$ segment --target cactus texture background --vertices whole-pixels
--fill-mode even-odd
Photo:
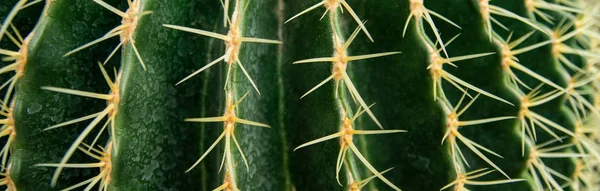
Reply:
[[[191,0],[1,0],[0,8],[0,186],[9,191],[84,190],[117,191],[189,190],[328,191],[390,190],[419,191],[465,190],[518,191],[600,191],[600,3],[595,0]]]

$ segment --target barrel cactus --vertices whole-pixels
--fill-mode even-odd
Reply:
[[[5,0],[0,2],[1,116],[0,184],[7,190],[271,190],[416,190],[511,190],[524,191],[565,190],[600,190],[600,3],[589,0],[288,0]]]

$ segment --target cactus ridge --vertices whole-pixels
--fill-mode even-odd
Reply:
[[[7,167],[7,161],[10,151],[10,147],[16,136],[16,130],[14,124],[13,110],[14,108],[14,101],[10,101],[13,92],[18,80],[23,76],[25,68],[27,64],[28,52],[29,44],[33,35],[33,32],[25,37],[25,40],[21,33],[11,22],[13,18],[17,15],[19,11],[37,3],[41,1],[40,0],[27,3],[27,0],[21,0],[12,8],[9,14],[0,27],[0,39],[1,41],[5,34],[15,46],[19,48],[19,50],[15,51],[0,48],[0,55],[3,55],[2,60],[4,62],[13,62],[10,64],[1,68],[0,69],[0,74],[15,72],[14,76],[10,78],[0,86],[0,90],[7,88],[6,93],[3,99],[0,103],[0,115],[7,118],[1,120],[0,137],[8,137],[5,144],[0,152],[2,167],[6,167],[7,171],[11,167]],[[10,177],[5,175],[4,185],[10,188],[14,186]],[[9,25],[12,32],[8,31]]]
[[[442,144],[449,144],[450,156],[456,174],[455,179],[451,182],[443,186],[440,190],[444,190],[454,185],[454,190],[464,190],[468,187],[473,186],[480,186],[506,184],[525,180],[523,179],[512,179],[494,162],[487,157],[484,152],[503,159],[499,154],[481,145],[470,139],[459,131],[463,127],[475,125],[481,125],[516,118],[511,116],[494,117],[474,120],[460,120],[459,117],[464,114],[477,99],[482,94],[486,96],[513,106],[514,104],[506,100],[473,85],[465,81],[443,69],[443,65],[447,64],[460,69],[461,68],[453,63],[469,60],[476,59],[496,54],[496,52],[483,53],[452,57],[447,54],[446,50],[459,35],[455,36],[444,44],[439,34],[434,34],[436,43],[432,45],[432,41],[425,32],[420,31],[420,38],[426,46],[428,50],[430,58],[430,64],[427,68],[430,72],[433,82],[433,95],[435,101],[440,96],[442,103],[442,107],[447,115],[447,124],[444,135],[441,140]],[[459,141],[478,157],[495,169],[486,172],[487,168],[483,168],[467,172],[466,169],[471,167],[459,145]],[[462,92],[462,96],[454,106],[448,98],[446,91],[442,84],[442,79],[449,83],[455,88]],[[477,181],[472,179],[480,178],[495,171],[501,173],[508,180]],[[491,19],[489,16],[489,7],[485,7],[488,2],[480,2],[480,10],[485,19]],[[459,28],[457,24],[442,16],[437,16],[444,20]],[[411,13],[414,12],[412,7],[419,7],[423,6],[422,4],[413,6],[414,1],[411,1]],[[468,90],[476,91],[477,95],[473,96],[468,93]],[[463,106],[461,105],[468,96],[471,100]],[[446,59],[438,54],[442,51],[446,52]],[[433,25],[433,21],[427,21],[432,24],[432,30],[438,31]],[[489,34],[491,35],[491,25],[488,25]]]
[[[231,16],[225,15],[226,24],[229,28],[227,35],[224,35],[208,31],[173,25],[163,24],[164,27],[197,34],[225,41],[226,47],[225,54],[191,74],[176,84],[176,86],[205,70],[222,61],[228,63],[227,75],[225,79],[225,92],[226,96],[225,113],[222,117],[192,118],[185,119],[189,122],[224,122],[224,130],[217,139],[191,167],[185,172],[188,172],[198,165],[223,138],[225,139],[225,149],[219,170],[225,165],[224,183],[215,189],[218,190],[224,190],[229,189],[234,190],[238,190],[235,167],[231,150],[232,150],[231,141],[232,140],[241,156],[248,172],[249,168],[248,162],[240,145],[235,136],[234,131],[236,124],[244,124],[254,126],[271,128],[265,124],[236,117],[236,107],[242,102],[249,92],[245,94],[236,102],[234,102],[234,84],[232,83],[234,75],[230,74],[234,71],[234,66],[238,65],[255,90],[260,96],[260,91],[255,83],[244,67],[239,56],[241,47],[244,42],[251,43],[274,44],[281,44],[281,41],[249,37],[245,37],[242,33],[241,29],[249,1],[244,4],[244,1],[236,0],[235,7]],[[226,14],[229,7],[229,1],[222,5]]]
[[[401,190],[399,188],[382,175],[385,171],[379,172],[367,159],[359,150],[353,141],[353,134],[371,135],[407,132],[403,130],[383,130],[382,126],[370,109],[374,104],[368,106],[354,85],[346,70],[350,61],[354,61],[396,55],[401,52],[386,52],[353,56],[349,56],[347,51],[355,38],[357,37],[360,31],[364,31],[371,41],[373,40],[364,25],[367,22],[361,22],[356,14],[348,4],[343,0],[332,0],[319,3],[290,18],[288,22],[305,13],[322,5],[327,9],[321,19],[327,14],[332,33],[333,56],[308,59],[293,62],[293,64],[299,64],[317,62],[327,62],[332,63],[331,75],[304,94],[300,97],[301,99],[310,94],[332,80],[334,80],[335,86],[335,98],[340,106],[341,118],[341,126],[339,132],[316,139],[305,143],[295,148],[295,150],[329,140],[339,138],[340,146],[335,166],[336,171],[336,179],[339,185],[342,186],[339,176],[341,170],[344,164],[349,168],[356,165],[344,158],[355,156],[368,170],[372,174],[394,190]],[[340,26],[337,9],[339,6],[341,14],[345,8],[359,25],[345,41],[339,31]],[[355,130],[352,126],[353,122],[363,113],[367,113],[370,117],[381,130]],[[350,189],[356,190],[360,187],[364,187],[368,182],[369,178],[364,179],[368,181],[362,183],[358,176],[349,169],[346,173],[350,179]],[[358,103],[358,108],[354,116],[349,116],[350,111],[346,104],[346,100],[344,96],[346,91],[349,92],[354,103]],[[347,155],[349,149],[353,155]],[[343,87],[347,88],[345,91]]]
[[[10,148],[14,141],[17,133],[15,128],[15,124],[13,115],[14,105],[14,101],[10,101],[17,81],[23,76],[27,63],[29,43],[33,34],[33,32],[28,35],[24,38],[20,31],[15,25],[11,23],[20,11],[35,4],[41,2],[38,0],[30,2],[26,0],[19,0],[10,11],[0,27],[0,42],[5,35],[9,38],[11,43],[20,49],[16,51],[0,48],[0,55],[3,55],[2,60],[4,62],[13,62],[8,65],[0,68],[0,74],[15,72],[15,74],[0,86],[0,90],[7,88],[3,101],[0,101],[0,115],[6,118],[1,120],[0,137],[8,137],[0,152],[2,169],[3,173],[0,173],[3,177],[0,181],[0,185],[6,186],[6,188],[16,190],[16,187],[10,176],[10,170],[12,165],[6,163],[10,154]],[[12,31],[12,34],[9,30],[9,27]]]

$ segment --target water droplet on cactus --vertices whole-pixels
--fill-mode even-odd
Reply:
[[[40,104],[36,103],[31,103],[28,109],[27,110],[28,114],[34,114],[38,112],[42,109],[42,106]]]

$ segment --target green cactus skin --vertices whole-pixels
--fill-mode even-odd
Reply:
[[[598,68],[600,40],[597,36],[599,3],[580,0],[508,0],[504,1],[470,0],[382,0],[377,2],[365,0],[137,0],[45,0],[19,11],[11,21],[26,39],[26,67],[11,69],[13,52],[20,50],[10,39],[16,37],[12,27],[0,35],[1,79],[6,81],[17,75],[14,88],[0,88],[6,116],[0,116],[0,133],[8,151],[0,154],[0,162],[5,155],[10,158],[0,171],[0,184],[17,191],[73,189],[78,190],[299,190],[512,190],[525,191],[552,190],[597,190],[600,152]],[[36,1],[11,0],[0,2],[0,21],[4,21],[15,4],[22,6]],[[555,41],[553,28],[570,25],[558,37],[578,32],[571,37]],[[101,111],[108,116],[102,118],[88,117],[83,121],[73,120]],[[536,137],[521,128],[534,123]],[[535,96],[549,97],[539,102],[526,94],[538,92]],[[509,43],[523,40],[511,49],[504,49],[510,35]],[[75,90],[96,93],[82,98]],[[511,61],[508,55],[524,49]],[[115,36],[96,44],[89,42]],[[96,64],[105,60],[113,55],[106,65]],[[554,22],[544,19],[544,15],[552,16]],[[82,164],[87,168],[70,168]]]

